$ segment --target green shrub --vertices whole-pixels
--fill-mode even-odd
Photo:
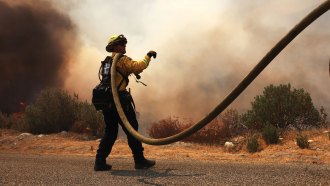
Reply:
[[[265,123],[269,123],[279,128],[285,128],[292,127],[300,129],[315,126],[319,127],[321,124],[321,117],[319,112],[314,106],[311,98],[309,93],[305,92],[304,89],[292,89],[290,84],[286,85],[281,85],[278,86],[270,85],[264,88],[263,95],[256,96],[254,102],[252,102],[252,109],[248,111],[242,115],[242,120],[249,128],[254,129],[262,129]]]
[[[262,131],[262,134],[263,138],[267,144],[277,144],[279,140],[279,135],[277,129],[272,125],[268,124],[266,125],[265,125]]]
[[[75,100],[66,92],[62,90],[58,89],[53,89],[52,88],[41,91],[35,103],[27,106],[23,117],[24,117],[26,124],[26,131],[36,134],[41,133],[50,133],[59,132],[64,130],[68,131],[72,126],[75,120]]]
[[[298,146],[302,149],[309,148],[309,144],[307,136],[302,134],[303,133],[299,132],[296,137],[296,141]]]
[[[74,124],[71,129],[71,131],[79,133],[86,133],[94,136],[101,137],[103,136],[105,126],[102,113],[95,110],[94,106],[92,104],[85,102],[78,102],[77,100],[75,110],[75,120]]]
[[[41,91],[37,98],[36,102],[27,106],[24,113],[13,114],[8,117],[0,112],[0,127],[5,126],[16,130],[30,132],[35,134],[44,133],[53,133],[70,130],[79,133],[86,133],[94,136],[101,137],[104,132],[104,126],[103,115],[95,109],[93,105],[86,102],[82,102],[78,100],[78,95],[71,96],[66,92],[60,89],[49,88]]]
[[[253,153],[258,151],[259,149],[260,144],[259,146],[259,144],[257,135],[253,135],[247,139],[247,146],[248,152]]]
[[[100,137],[104,134],[104,124],[103,117],[102,113],[97,111],[92,104],[86,102],[82,102],[78,100],[78,94],[73,97],[66,92],[60,89],[44,89],[39,95],[35,103],[27,106],[24,114],[23,115],[23,121],[18,120],[16,123],[15,128],[19,130],[24,130],[35,134],[42,133],[54,133],[64,131],[71,131],[79,133],[84,133],[95,136]]]

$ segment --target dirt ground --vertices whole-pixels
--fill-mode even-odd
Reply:
[[[295,140],[296,132],[293,131],[286,134],[278,145],[267,145],[261,141],[262,150],[255,153],[250,153],[246,150],[245,143],[245,137],[237,137],[231,140],[236,145],[236,150],[227,150],[222,146],[201,145],[182,142],[177,142],[169,145],[159,146],[144,145],[146,158],[156,159],[177,159],[205,161],[260,162],[304,163],[321,164],[330,164],[330,142],[328,134],[323,130],[305,131],[305,133],[310,141],[310,149],[301,149],[296,145]],[[35,135],[9,130],[0,129],[0,153],[17,153],[40,154],[54,154],[65,155],[94,156],[98,147],[99,139],[89,139],[84,135],[64,132],[56,134],[44,135]],[[131,153],[126,140],[120,137],[116,142],[112,150],[111,157],[131,158]]]

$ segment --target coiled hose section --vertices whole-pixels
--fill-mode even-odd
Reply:
[[[294,38],[319,17],[330,9],[330,0],[327,0],[316,8],[311,12],[295,26],[272,48],[260,61],[240,83],[234,88],[230,94],[207,115],[202,119],[198,122],[187,129],[179,133],[169,137],[157,139],[149,138],[142,135],[135,130],[130,124],[126,117],[119,100],[116,85],[116,68],[117,64],[120,54],[115,55],[111,69],[111,86],[114,100],[117,110],[122,121],[127,130],[131,133],[130,134],[140,141],[147,144],[154,145],[164,145],[179,141],[191,135],[199,130],[205,126],[230,105],[250,84],[266,67]]]

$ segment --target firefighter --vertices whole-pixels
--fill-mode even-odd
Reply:
[[[105,133],[103,137],[100,142],[96,155],[94,170],[97,171],[105,171],[111,169],[111,165],[106,163],[106,159],[110,153],[117,137],[118,131],[118,123],[120,124],[124,132],[127,134],[128,144],[132,152],[135,164],[135,169],[146,169],[151,167],[155,165],[155,161],[146,159],[143,154],[144,149],[141,142],[134,138],[127,130],[124,126],[117,112],[116,108],[114,104],[110,104],[109,108],[103,109],[104,120],[106,125],[105,129]],[[145,69],[147,68],[152,57],[156,58],[157,53],[154,51],[149,51],[146,55],[141,61],[137,61],[133,60],[125,55],[121,55],[118,61],[117,66],[117,80],[116,84],[118,91],[119,98],[121,102],[123,108],[128,120],[134,129],[138,131],[138,122],[136,116],[133,99],[130,94],[126,89],[129,83],[128,76],[132,74],[138,75]],[[115,35],[110,37],[108,44],[106,47],[106,51],[112,53],[111,57],[113,60],[116,53],[126,54],[126,49],[127,39],[122,35]]]

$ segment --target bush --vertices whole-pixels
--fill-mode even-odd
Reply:
[[[183,124],[178,120],[180,119],[176,118],[168,117],[168,118],[160,120],[160,121],[152,123],[151,126],[148,131],[149,136],[153,138],[163,138],[171,136],[176,134],[180,132]]]
[[[222,121],[225,127],[229,129],[230,136],[237,135],[238,135],[245,131],[246,129],[244,125],[240,122],[240,117],[237,110],[235,109],[229,109],[224,112],[224,113],[220,115]]]
[[[18,131],[26,131],[26,130],[28,127],[27,123],[25,121],[24,114],[20,113],[17,115],[18,114],[13,114],[9,116],[10,126],[10,128]]]
[[[220,117],[218,117],[210,122],[210,123],[200,130],[184,140],[185,141],[187,141],[202,144],[212,144],[219,145],[226,141],[226,139],[230,138],[231,137],[231,133],[228,125],[225,125],[222,121]],[[193,125],[192,123],[186,123],[183,127],[182,131],[183,130]]]
[[[253,135],[247,139],[247,148],[248,152],[253,153],[258,151],[259,149],[260,144],[259,146],[259,144],[257,135]]]
[[[320,125],[325,128],[326,126],[327,128],[327,114],[323,106],[321,106],[320,110],[320,114],[321,118]]]
[[[62,90],[58,89],[44,89],[39,95],[35,103],[27,106],[23,117],[24,117],[26,124],[26,131],[36,134],[41,133],[47,133],[60,132],[64,130],[68,131],[72,126],[75,120],[75,100],[69,94]]]
[[[298,146],[302,149],[309,148],[309,144],[307,136],[302,134],[302,133],[299,132],[296,137],[296,141]]]
[[[265,125],[262,131],[262,134],[263,138],[267,144],[277,144],[279,140],[279,135],[277,129],[272,125],[268,124],[266,125]]]
[[[302,89],[292,89],[290,84],[287,85],[281,85],[277,86],[271,85],[264,88],[263,95],[256,96],[254,102],[252,102],[252,110],[248,111],[242,115],[242,120],[249,128],[254,129],[262,129],[265,123],[269,123],[279,128],[285,128],[292,127],[300,129],[315,126],[320,127],[321,117],[319,111],[313,106],[312,100],[309,94]]]
[[[103,136],[104,130],[105,125],[104,124],[103,116],[101,112],[97,112],[92,104],[85,102],[78,102],[77,100],[75,110],[75,120],[74,124],[71,129],[71,131],[79,133],[86,133],[94,136],[101,137]]]
[[[5,129],[10,128],[10,124],[9,117],[5,114],[1,112],[0,113],[0,128],[1,128]]]
[[[182,141],[204,144],[220,144],[224,141],[231,136],[228,126],[224,125],[220,118],[216,118],[203,128],[189,137]],[[156,138],[164,138],[178,133],[188,128],[194,124],[190,121],[180,122],[178,118],[169,117],[169,118],[158,121],[153,123],[148,131],[149,136]]]
[[[0,128],[7,129],[12,129],[20,131],[22,131],[26,130],[26,128],[24,118],[22,113],[16,113],[9,115],[5,114],[0,112]]]
[[[102,114],[96,110],[92,104],[86,102],[82,102],[78,100],[78,94],[73,97],[66,92],[60,89],[45,89],[39,94],[35,103],[27,106],[23,115],[23,121],[18,119],[14,128],[18,130],[24,130],[35,134],[42,133],[54,133],[64,131],[71,131],[79,133],[84,133],[95,136],[100,137],[104,134],[104,123]]]
[[[71,96],[66,92],[60,89],[49,88],[40,92],[35,103],[28,105],[23,113],[15,113],[9,116],[0,113],[0,128],[10,128],[21,131],[26,131],[34,134],[45,133],[53,133],[70,130],[79,133],[86,133],[94,136],[101,137],[104,132],[104,126],[103,115],[95,109],[93,105],[86,102],[82,102],[78,100],[78,95]]]

